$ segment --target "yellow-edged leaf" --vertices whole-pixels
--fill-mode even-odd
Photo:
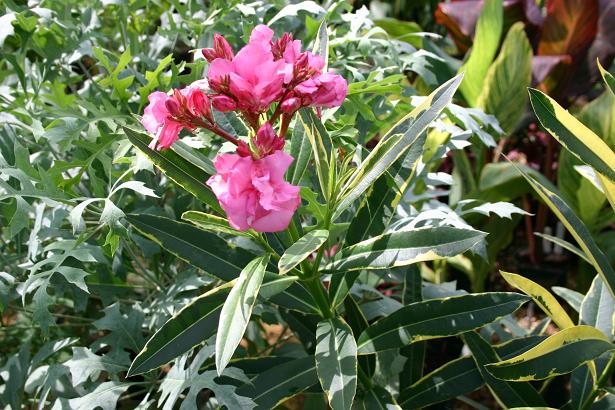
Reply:
[[[517,274],[500,271],[500,273],[507,282],[512,286],[520,290],[533,299],[534,301],[557,325],[561,329],[569,328],[575,325],[567,313],[553,295],[545,288],[529,279]]]

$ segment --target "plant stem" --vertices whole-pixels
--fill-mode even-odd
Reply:
[[[325,290],[319,277],[313,277],[303,281],[312,296],[317,304],[321,312],[322,318],[328,319],[333,317],[328,299],[326,295]]]
[[[590,408],[602,388],[608,381],[612,373],[615,369],[615,352],[609,360],[604,370],[600,376],[592,391],[585,401],[581,407],[581,410],[585,410]]]

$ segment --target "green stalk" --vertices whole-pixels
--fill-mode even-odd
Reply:
[[[581,407],[581,410],[585,410],[590,408],[602,388],[609,380],[612,373],[615,369],[615,354],[612,354],[610,359],[604,370],[600,376],[597,382],[594,386],[592,391],[585,401]]]

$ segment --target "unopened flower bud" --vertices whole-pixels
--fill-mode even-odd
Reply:
[[[301,105],[301,101],[299,98],[295,97],[289,97],[291,98],[286,98],[281,104],[281,109],[285,112],[290,114],[295,112]]]
[[[231,98],[225,95],[217,95],[212,98],[212,104],[215,109],[221,112],[226,112],[236,110],[237,106],[236,102]]]
[[[170,116],[178,118],[181,117],[181,106],[177,99],[173,98],[170,98],[165,101],[165,106]]]

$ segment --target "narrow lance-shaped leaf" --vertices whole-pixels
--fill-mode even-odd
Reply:
[[[580,310],[584,295],[576,291],[564,287],[552,286],[552,291],[563,299],[577,312],[581,311]]]
[[[522,276],[517,274],[499,271],[503,278],[512,286],[520,290],[532,298],[537,305],[551,318],[560,329],[563,329],[574,326],[574,324],[564,309],[551,293],[546,289],[540,285]]]
[[[591,261],[594,267],[602,277],[609,289],[611,294],[615,296],[615,273],[609,261],[594,241],[592,235],[588,229],[565,201],[555,192],[549,189],[536,179],[527,174],[526,172],[518,168],[519,171],[548,206],[555,214],[573,236],[583,251]]]
[[[483,379],[475,364],[474,360],[470,357],[462,357],[454,360],[426,375],[409,388],[402,391],[398,399],[398,403],[405,409],[417,409],[451,399],[461,395],[468,394],[482,387],[484,383]]]
[[[229,282],[198,297],[185,306],[166,322],[147,342],[144,348],[133,361],[128,372],[128,377],[150,371],[167,363],[207,339],[214,334],[219,318],[220,310],[234,282]]]
[[[601,331],[589,326],[581,325],[565,329],[551,336],[537,346],[522,354],[504,361],[487,365],[486,369],[495,377],[502,380],[521,381],[541,380],[568,373],[583,364],[592,360],[610,350],[615,350],[615,347]]]
[[[175,358],[206,340],[215,333],[220,316],[220,311],[235,281],[231,281],[195,298],[169,319],[147,342],[145,346],[133,361],[127,376],[145,373],[168,363]],[[259,296],[266,299],[278,294],[284,290],[298,278],[294,277],[281,277],[272,273],[265,273],[264,283],[260,287]]]
[[[326,241],[329,235],[329,231],[325,230],[313,230],[299,239],[284,252],[278,263],[278,267],[280,275],[286,274],[302,262],[311,254],[322,246]]]
[[[408,265],[424,261],[435,260],[460,254],[472,248],[486,237],[485,232],[449,227],[435,227],[389,233],[364,241],[343,249],[325,269],[333,271],[345,271],[365,269],[382,269]]]
[[[158,216],[142,214],[129,214],[127,218],[128,222],[144,235],[186,262],[203,270],[211,275],[226,281],[235,279],[247,263],[254,258],[253,254],[240,248],[233,248],[224,240],[216,235],[199,229],[193,225]]]
[[[590,288],[582,302],[580,310],[580,324],[593,326],[603,332],[607,337],[611,338],[614,336],[615,302],[600,276],[596,276],[594,279]]]
[[[127,127],[123,127],[124,131],[131,143],[147,156],[165,175],[192,194],[198,199],[208,205],[219,213],[223,212],[215,196],[205,183],[210,176],[208,173],[201,168],[192,164],[177,153],[172,150],[157,151],[151,149],[148,145],[151,138],[145,134]]]
[[[221,310],[215,347],[216,365],[218,375],[220,375],[230,360],[236,348],[240,343],[248,323],[265,273],[265,269],[269,260],[269,253],[252,261],[242,270],[239,277],[230,292]]]
[[[352,405],[357,385],[357,349],[355,339],[349,326],[341,318],[335,318],[322,321],[318,324],[316,334],[316,347],[315,356],[317,372],[321,385],[327,395],[329,404],[333,410],[350,410]]]
[[[501,360],[490,344],[477,333],[473,332],[469,332],[464,334],[463,338],[471,352],[479,370],[489,389],[503,408],[518,407],[530,407],[543,406],[546,404],[540,395],[532,385],[528,382],[521,382],[513,383],[499,380],[495,378],[485,370],[484,365]]]
[[[336,215],[338,215],[358,198],[413,144],[434,120],[438,118],[444,108],[449,104],[464,75],[460,74],[441,86],[432,93],[417,107],[400,121],[386,134],[375,148],[355,171],[342,189],[342,199],[337,207]]]
[[[308,356],[275,366],[259,374],[247,384],[237,389],[237,394],[250,397],[257,405],[256,410],[267,410],[275,408],[278,404],[306,390],[312,386],[318,384],[317,374],[315,364],[315,360],[313,356]]]
[[[187,211],[182,214],[181,219],[190,222],[204,230],[215,232],[226,233],[238,236],[243,236],[250,237],[249,232],[239,231],[231,227],[227,219],[219,216],[197,211]]]
[[[312,154],[315,162],[316,170],[322,193],[326,197],[329,191],[329,183],[328,174],[330,166],[328,152],[331,152],[331,140],[326,130],[320,121],[310,109],[301,109],[299,112],[299,119],[303,125],[305,133],[312,147]]]
[[[535,89],[529,89],[530,99],[535,113],[545,129],[572,154],[604,176],[615,182],[615,154],[604,141],[591,130],[563,108],[554,100],[545,94]]]
[[[408,305],[377,321],[364,331],[360,336],[357,343],[359,354],[367,354],[388,349],[401,347],[416,341],[457,335],[493,322],[499,318],[515,311],[529,299],[524,295],[513,293],[500,292],[465,295],[440,299],[433,299]]]

